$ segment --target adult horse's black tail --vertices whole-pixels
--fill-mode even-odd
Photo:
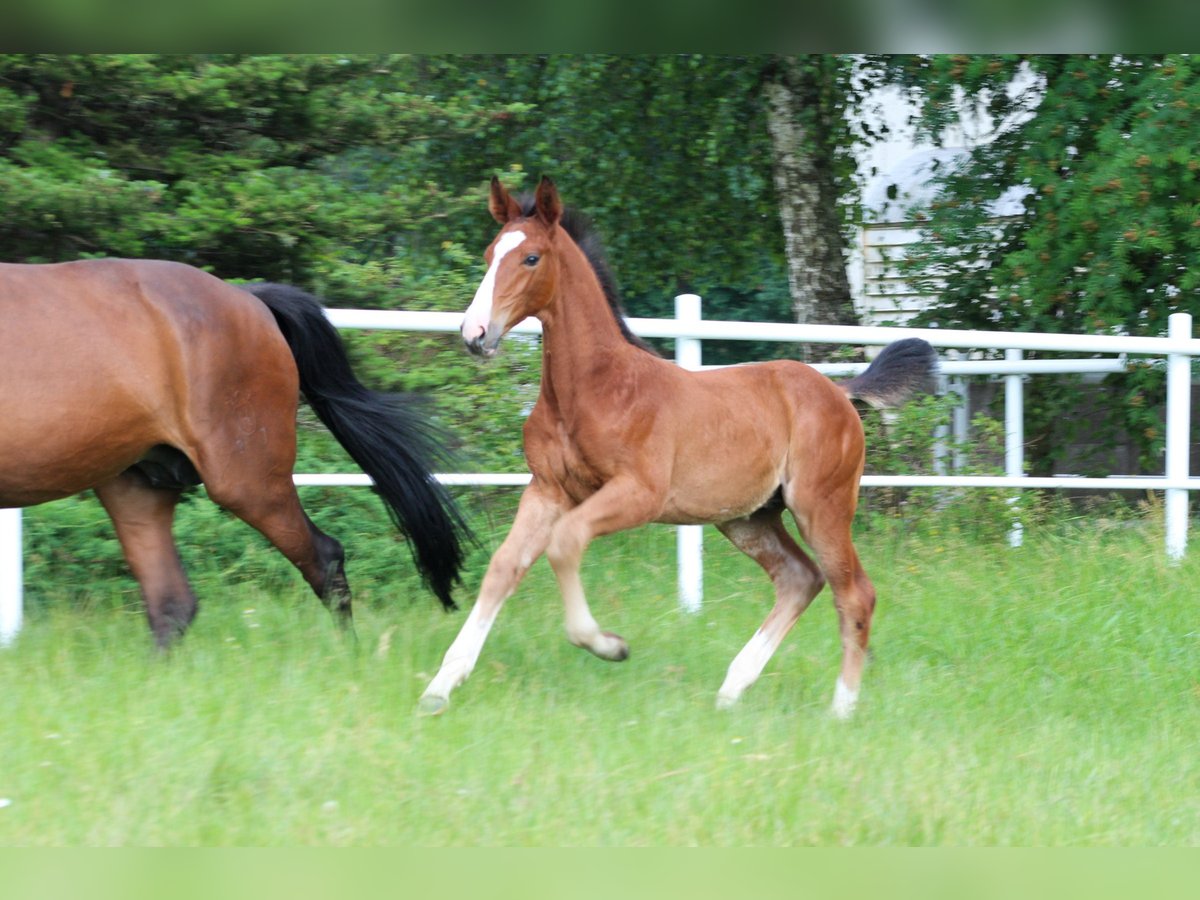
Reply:
[[[447,609],[457,608],[450,593],[464,562],[463,542],[469,535],[465,520],[447,491],[432,475],[434,462],[446,457],[435,428],[400,396],[369,391],[355,378],[340,337],[315,297],[293,286],[258,282],[243,287],[270,308],[295,358],[302,392],[315,413],[365,473],[371,477],[396,526],[407,536],[415,563],[424,580]]]
[[[862,399],[874,407],[894,407],[902,405],[911,395],[919,390],[932,391],[937,367],[937,354],[933,347],[922,339],[908,338],[886,345],[863,373],[838,385],[852,398]]]

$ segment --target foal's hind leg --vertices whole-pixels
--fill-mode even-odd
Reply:
[[[807,516],[798,513],[796,517],[803,536],[816,555],[822,570],[832,590],[838,616],[843,655],[841,670],[835,688],[832,711],[838,718],[848,718],[857,704],[876,598],[875,589],[862,567],[851,539],[851,521],[855,510],[852,497],[849,503],[834,504],[830,502],[811,505]]]
[[[196,598],[187,581],[172,534],[172,520],[180,492],[168,489],[152,488],[138,474],[127,472],[97,487],[95,492],[112,520],[127,561],[141,589],[150,628],[158,646],[164,649],[187,629],[196,614]]]
[[[785,530],[780,512],[770,511],[719,524],[718,528],[741,551],[752,558],[767,572],[775,588],[776,602],[766,619],[747,644],[732,661],[717,697],[717,708],[730,708],[757,678],[788,632],[825,584],[822,573]]]

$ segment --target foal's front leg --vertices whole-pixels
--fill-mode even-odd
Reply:
[[[445,654],[441,667],[420,698],[418,709],[422,715],[437,715],[446,709],[453,689],[464,682],[473,670],[488,634],[503,604],[535,561],[542,555],[550,539],[551,528],[566,506],[565,498],[543,489],[535,481],[523,493],[512,528],[490,561],[476,602],[456,638]]]
[[[598,536],[629,529],[653,520],[662,507],[662,496],[629,478],[618,478],[609,482],[584,502],[567,513],[555,524],[547,551],[547,558],[557,578],[564,605],[566,632],[571,642],[606,660],[621,661],[629,656],[628,644],[620,636],[600,629],[587,604],[580,577],[580,566],[583,554],[591,540]]]

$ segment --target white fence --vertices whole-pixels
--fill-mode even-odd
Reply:
[[[1157,490],[1165,491],[1166,555],[1175,561],[1187,551],[1188,491],[1200,489],[1200,479],[1189,476],[1191,359],[1200,355],[1200,340],[1192,338],[1192,316],[1182,313],[1170,316],[1168,337],[1063,335],[957,330],[835,326],[708,321],[701,318],[699,296],[685,295],[676,298],[676,319],[628,319],[631,329],[640,336],[676,339],[676,362],[690,369],[701,367],[701,342],[706,339],[783,341],[851,345],[883,345],[904,337],[922,337],[938,348],[962,350],[1005,350],[1005,360],[943,360],[941,367],[944,376],[987,375],[1002,376],[1005,384],[1006,472],[1005,476],[904,476],[866,475],[862,486],[1047,488],[1052,489]],[[1023,378],[1037,374],[1100,373],[1123,371],[1125,354],[1163,357],[1167,368],[1166,468],[1162,477],[1034,478],[1023,476]],[[21,628],[22,608],[21,510],[0,510],[0,644],[10,642]],[[458,332],[462,314],[400,311],[329,310],[329,317],[337,327],[435,332]],[[680,526],[677,545],[680,604],[687,610],[698,610],[702,597],[701,526]],[[529,479],[527,474],[439,474],[441,482],[454,485],[524,485]],[[365,474],[295,475],[297,485],[370,485]],[[1086,354],[1110,354],[1114,357],[1024,361],[1023,351],[1049,351]],[[821,364],[816,367],[832,376],[859,373],[866,364]],[[540,333],[540,323],[530,318],[512,329],[518,333]],[[1021,533],[1015,529],[1009,539],[1019,545]]]

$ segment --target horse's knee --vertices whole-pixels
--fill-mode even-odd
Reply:
[[[547,559],[551,565],[556,570],[566,566],[577,566],[582,554],[583,542],[573,528],[560,526],[553,530],[546,551]]]

